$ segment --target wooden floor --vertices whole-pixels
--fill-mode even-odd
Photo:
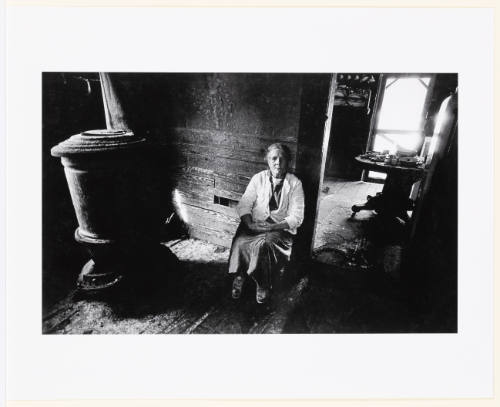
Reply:
[[[177,269],[165,271],[165,277],[155,288],[144,293],[133,289],[119,293],[105,300],[81,295],[75,290],[53,307],[51,311],[43,318],[43,333],[89,334],[132,334],[173,333],[181,334],[202,333],[208,334],[221,333],[280,333],[284,331],[288,315],[296,304],[301,294],[308,284],[308,277],[304,277],[275,296],[268,305],[258,306],[255,302],[255,288],[249,285],[240,301],[235,301],[230,298],[230,286],[231,282],[226,273],[229,250],[200,240],[190,239],[170,242],[166,244],[179,259]]]
[[[255,304],[255,287],[248,283],[242,299],[235,301],[230,298],[231,281],[227,275],[228,249],[199,240],[192,239],[171,241],[165,244],[179,259],[163,270],[158,279],[144,289],[132,286],[112,294],[106,299],[92,298],[73,291],[49,308],[43,317],[43,334],[171,334],[312,333],[419,332],[433,331],[424,318],[415,315],[410,311],[396,280],[376,267],[370,228],[373,218],[372,212],[361,213],[351,218],[350,206],[365,201],[367,193],[373,194],[382,188],[379,184],[327,180],[322,198],[315,248],[315,262],[298,271],[298,278],[277,290],[270,303],[264,306]]]
[[[368,239],[369,229],[374,218],[374,211],[361,211],[353,217],[351,207],[356,204],[365,203],[367,195],[374,195],[382,190],[383,184],[370,183],[359,181],[347,181],[335,179],[326,179],[323,184],[314,245],[314,255],[316,260],[347,269],[368,267],[367,261],[364,257],[369,248],[370,240]]]

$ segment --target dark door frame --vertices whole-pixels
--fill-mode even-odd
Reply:
[[[299,125],[299,132],[297,146],[297,173],[302,181],[305,195],[305,213],[304,220],[295,244],[294,251],[299,257],[310,259],[312,254],[317,225],[317,219],[320,202],[320,192],[322,187],[330,136],[335,94],[337,83],[336,74],[303,74],[301,102],[301,109]]]

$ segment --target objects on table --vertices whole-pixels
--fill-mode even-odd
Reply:
[[[407,211],[413,209],[414,203],[410,198],[410,192],[413,184],[424,176],[424,159],[417,156],[415,151],[403,151],[391,156],[388,151],[381,152],[370,151],[365,154],[355,157],[356,162],[366,170],[384,172],[388,175],[385,180],[383,190],[375,196],[368,196],[367,200],[363,205],[352,205],[352,216],[362,210],[374,210],[379,214],[387,217],[400,219],[403,223],[409,220]]]
[[[418,167],[423,165],[425,161],[423,157],[417,156],[416,151],[412,150],[402,150],[404,151],[399,151],[395,154],[391,154],[387,151],[381,152],[373,151],[369,151],[366,153],[359,156],[359,158],[369,160],[375,163],[382,163],[387,165],[391,165],[395,166],[400,165],[406,167]]]

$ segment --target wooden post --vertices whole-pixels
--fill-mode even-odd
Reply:
[[[295,244],[294,252],[298,260],[304,260],[309,259],[313,248],[319,203],[320,190],[322,185],[329,140],[336,86],[336,74],[306,74],[303,78],[301,101],[301,107],[297,148],[296,171],[303,184],[305,196],[305,217]]]

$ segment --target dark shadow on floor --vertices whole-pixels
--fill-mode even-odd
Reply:
[[[119,287],[104,294],[100,293],[95,295],[73,291],[44,315],[43,332],[47,334],[59,333],[74,334],[135,333],[278,333],[282,332],[287,314],[293,306],[305,285],[303,281],[282,281],[271,301],[265,305],[255,304],[255,285],[248,278],[241,300],[235,301],[230,297],[232,280],[227,274],[227,261],[220,261],[228,254],[223,251],[214,259],[205,254],[208,261],[186,260],[185,255],[180,255],[182,260],[168,258],[167,267],[158,268],[155,273],[141,276],[141,270],[137,270],[137,275],[144,278],[128,280]],[[219,248],[204,242],[190,240],[191,245],[199,247],[215,247],[214,252]],[[181,254],[190,246],[184,245]]]
[[[320,263],[309,264],[302,272],[300,277],[277,290],[270,303],[263,306],[255,303],[255,286],[248,284],[241,299],[237,301],[230,298],[231,279],[226,275],[226,263],[208,263],[179,261],[177,267],[165,271],[165,278],[154,286],[143,290],[133,288],[115,293],[115,297],[104,299],[84,297],[74,293],[61,302],[44,318],[43,332],[47,334],[162,334],[172,333],[185,334],[198,333],[203,334],[282,333],[394,333],[443,331],[429,323],[429,318],[412,310],[407,302],[404,288],[400,283],[384,273],[374,271],[347,271]]]
[[[374,270],[362,271],[335,269],[331,266],[318,264],[314,272],[310,276],[309,287],[303,294],[300,300],[289,317],[283,332],[290,333],[395,333],[418,332],[421,321],[409,308],[405,296],[404,291],[400,283],[385,274]]]

